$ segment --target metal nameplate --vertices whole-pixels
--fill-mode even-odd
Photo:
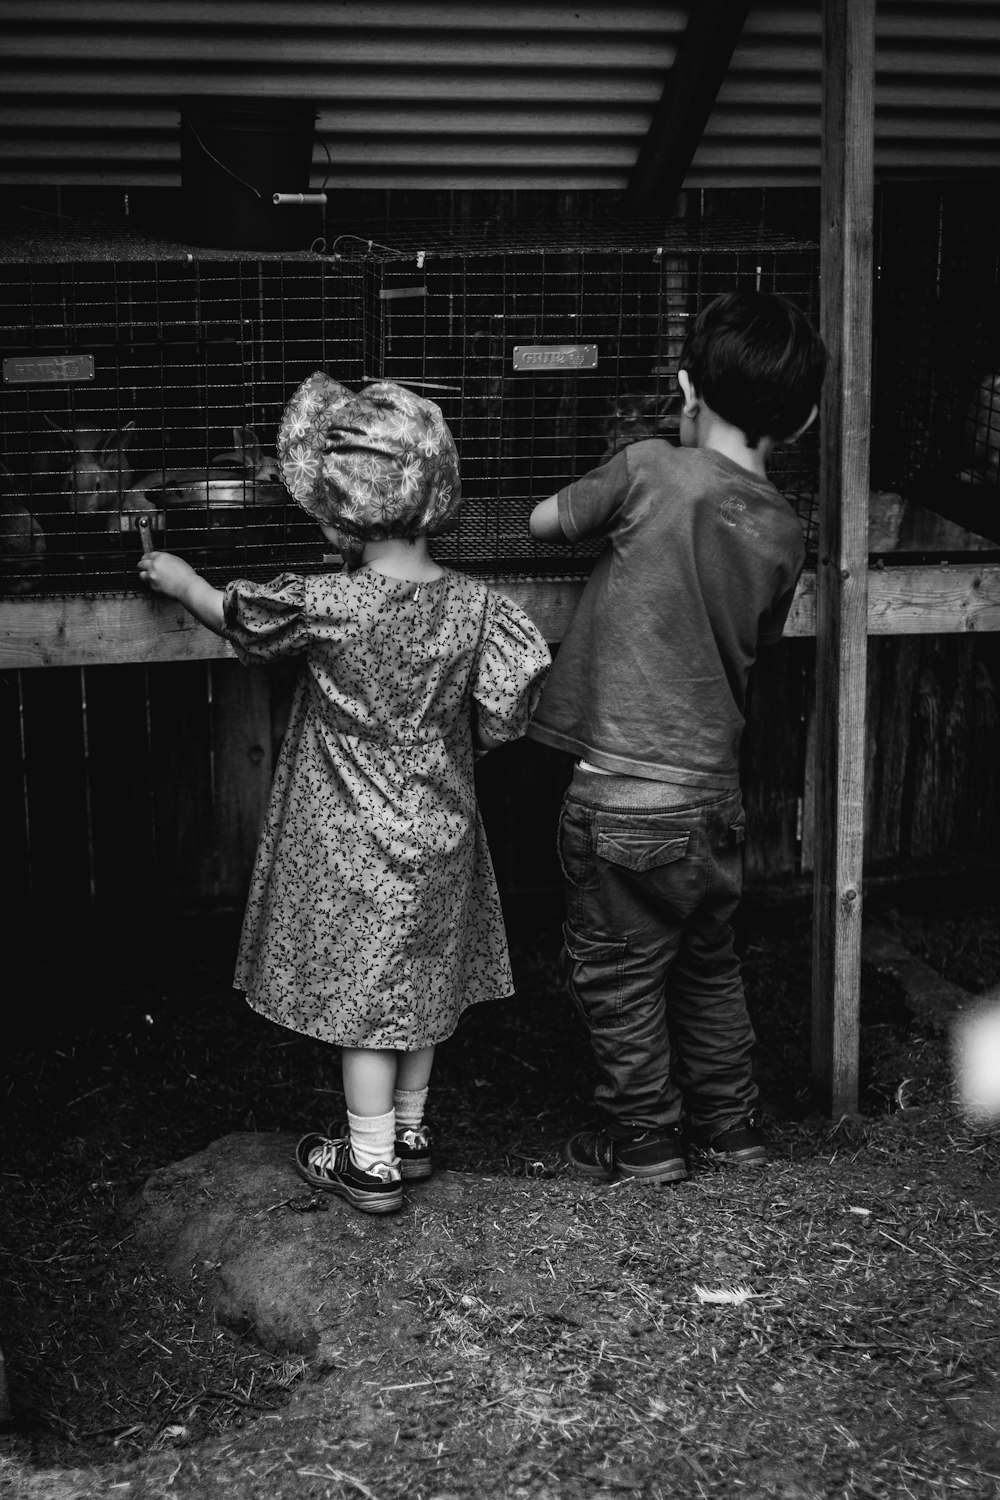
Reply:
[[[380,290],[379,295],[381,301],[423,298],[429,294],[426,285],[414,285],[404,287],[384,288]]]
[[[93,380],[95,375],[94,357],[89,355],[56,355],[52,356],[22,356],[3,359],[3,380],[5,384],[31,384],[64,383],[75,381]]]
[[[598,365],[598,346],[591,344],[573,344],[569,345],[545,345],[515,346],[513,350],[513,371],[550,371],[592,369]]]

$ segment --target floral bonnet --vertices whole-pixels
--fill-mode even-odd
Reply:
[[[335,528],[350,551],[367,541],[431,534],[440,530],[454,517],[461,503],[459,464],[454,441],[438,405],[389,380],[369,384],[355,393],[321,371],[305,380],[288,403],[279,426],[276,448],[283,481],[294,500],[319,522]]]

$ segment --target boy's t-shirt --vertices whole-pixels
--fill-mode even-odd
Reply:
[[[747,679],[759,645],[780,639],[805,555],[801,524],[778,489],[712,449],[679,449],[662,439],[633,443],[558,493],[559,520],[565,537],[574,541],[607,533],[608,542],[591,575],[556,657],[528,734],[535,739],[578,756],[605,771],[714,789],[739,785],[739,752]]]

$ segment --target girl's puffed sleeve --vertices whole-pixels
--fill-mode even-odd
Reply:
[[[490,590],[490,611],[473,688],[478,727],[487,735],[506,742],[523,736],[536,706],[551,660],[549,648],[528,615],[504,595]]]
[[[305,604],[305,579],[296,575],[286,574],[268,582],[258,583],[243,579],[233,581],[225,589],[223,602],[224,624],[223,635],[231,644],[238,658],[246,664],[263,664],[278,658],[305,651],[309,638],[308,622]]]

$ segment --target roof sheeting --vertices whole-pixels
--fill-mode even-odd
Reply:
[[[588,0],[491,7],[455,0],[370,4],[323,0],[55,0],[5,0],[0,25],[0,183],[174,187],[180,182],[179,109],[184,96],[310,99],[319,112],[312,183],[332,190],[370,188],[624,190],[686,25],[690,3]],[[1000,173],[1000,7],[995,0],[880,0],[877,11],[875,164],[879,178]],[[820,4],[778,0],[753,6],[685,185],[689,188],[816,185],[820,178]]]

